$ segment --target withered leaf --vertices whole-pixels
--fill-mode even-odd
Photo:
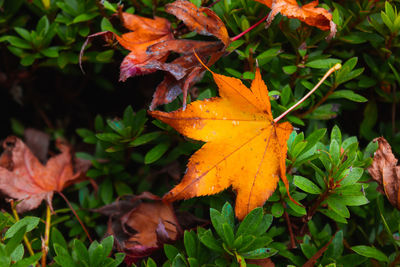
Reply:
[[[174,15],[181,20],[188,26],[190,30],[194,31],[202,35],[214,36],[218,38],[223,42],[225,46],[229,45],[230,39],[226,28],[223,22],[219,18],[211,9],[204,7],[199,7],[199,8],[192,3],[188,1],[179,0],[172,3],[166,5],[165,10],[169,13]]]
[[[384,137],[374,138],[373,142],[378,142],[378,148],[374,155],[373,161],[371,165],[368,170],[373,179],[379,184],[379,188],[381,192],[385,194],[390,202],[393,206],[400,210],[400,166],[397,166],[397,160],[392,152],[390,144],[389,144]]]
[[[133,259],[141,258],[149,255],[155,250],[161,247],[164,243],[176,240],[181,231],[180,227],[171,204],[162,202],[160,198],[148,192],[145,192],[138,196],[130,196],[96,210],[96,211],[105,215],[109,216],[108,229],[108,234],[115,236],[117,249],[128,254],[126,255]]]
[[[194,55],[194,50],[201,59],[209,65],[213,64],[223,55],[226,48],[230,44],[230,39],[226,28],[223,22],[211,9],[203,7],[199,8],[189,1],[180,0],[166,5],[166,12],[174,15],[181,20],[189,29],[197,32],[198,34],[217,37],[220,41],[198,41],[181,39],[175,40],[171,29],[170,22],[166,19],[157,17],[151,19],[121,12],[120,16],[125,27],[132,31],[119,36],[109,32],[96,33],[90,36],[85,43],[81,51],[81,59],[82,57],[84,48],[90,39],[96,36],[103,36],[107,38],[114,36],[121,45],[130,51],[121,64],[120,69],[120,81],[124,81],[130,77],[141,74],[148,74],[157,70],[161,70],[166,72],[164,79],[156,89],[149,109],[154,110],[158,105],[169,103],[175,99],[179,94],[183,93],[183,106],[186,106],[186,98],[189,90],[197,81],[201,79],[204,69]],[[171,52],[181,55],[179,57],[167,62],[168,57]]]
[[[17,137],[9,136],[3,143],[4,151],[1,157],[0,174],[0,190],[6,195],[11,198],[21,201],[16,207],[18,212],[22,212],[34,209],[39,206],[42,200],[46,200],[50,206],[54,191],[62,191],[66,185],[77,178],[81,173],[74,173],[70,151],[68,146],[59,142],[56,144],[61,153],[49,159],[45,166],[36,158],[28,147]]]
[[[275,16],[279,13],[290,18],[295,18],[301,20],[309,25],[314,26],[320,29],[325,31],[330,30],[332,34],[327,38],[332,38],[336,32],[336,24],[332,20],[332,14],[327,10],[323,8],[317,6],[319,2],[318,0],[313,1],[300,7],[296,0],[255,0],[271,8],[271,11],[269,15],[267,20],[267,24],[271,23]]]
[[[122,17],[123,23],[126,28],[132,31],[124,34],[121,36],[115,35],[116,38],[123,47],[131,51],[124,59],[121,64],[120,71],[120,81],[124,81],[128,78],[137,75],[148,74],[157,70],[147,64],[152,61],[163,62],[168,58],[169,51],[159,51],[159,53],[150,55],[151,54],[146,53],[148,47],[161,42],[174,39],[170,26],[170,22],[164,18],[156,17],[153,19],[143,17],[123,12]]]

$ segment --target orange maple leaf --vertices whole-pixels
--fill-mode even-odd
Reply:
[[[22,212],[34,209],[39,206],[42,200],[46,200],[50,206],[54,191],[60,191],[69,183],[80,175],[80,173],[74,173],[71,159],[70,148],[66,145],[59,143],[56,144],[59,149],[62,153],[55,156],[49,159],[44,167],[36,157],[35,157],[31,151],[21,140],[14,136],[10,136],[4,141],[3,146],[5,150],[1,156],[0,175],[0,191],[9,197],[22,201],[16,206],[17,212]]]
[[[255,0],[271,8],[271,12],[267,20],[267,23],[271,23],[275,16],[279,13],[290,18],[295,18],[301,20],[309,25],[314,26],[322,30],[330,30],[333,36],[336,32],[336,26],[332,19],[332,14],[327,10],[323,8],[317,7],[319,1],[317,0],[311,2],[307,4],[300,7],[296,0]]]
[[[277,123],[273,121],[267,87],[261,77],[258,68],[250,90],[238,79],[217,74],[212,72],[215,81],[219,88],[219,97],[194,102],[188,105],[185,110],[181,109],[170,113],[156,111],[148,112],[154,117],[170,125],[184,135],[190,138],[208,142],[190,158],[187,171],[181,183],[164,196],[164,200],[171,201],[199,196],[215,194],[231,186],[237,193],[235,209],[236,216],[241,220],[253,209],[263,205],[275,189],[280,177],[284,183],[289,195],[289,186],[286,177],[286,169],[285,162],[287,151],[287,141],[293,128],[289,122]]]

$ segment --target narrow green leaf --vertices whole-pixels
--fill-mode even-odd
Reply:
[[[304,177],[300,176],[294,176],[294,178],[293,182],[297,187],[306,192],[312,194],[321,194],[322,192],[322,191],[318,186],[308,179]]]
[[[358,246],[354,246],[350,248],[358,254],[369,258],[373,258],[379,261],[388,262],[389,260],[387,256],[384,253],[377,249],[376,248],[362,245]]]
[[[156,161],[162,157],[168,149],[170,145],[170,143],[168,142],[163,142],[158,144],[149,151],[146,154],[144,160],[145,164],[150,164]]]

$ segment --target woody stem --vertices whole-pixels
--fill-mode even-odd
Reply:
[[[29,240],[26,234],[25,233],[23,239],[26,247],[30,255],[33,256],[34,254],[34,252],[31,245]],[[20,220],[19,217],[19,216],[15,208],[14,201],[11,201],[11,209],[14,217],[17,222]]]
[[[312,93],[318,89],[321,84],[325,81],[327,77],[335,71],[339,70],[342,66],[340,63],[338,63],[333,66],[333,67],[329,69],[319,82],[315,85],[313,89],[308,93],[299,101],[283,113],[278,117],[274,119],[274,123],[276,123],[294,109],[307,99]]]
[[[45,230],[44,243],[42,246],[42,267],[45,267],[46,265],[46,260],[48,249],[50,232],[51,222],[51,210],[49,205],[47,205],[46,209],[46,213]]]
[[[91,236],[90,236],[88,231],[83,223],[74,209],[66,197],[62,192],[58,191],[57,193],[64,199],[69,207],[80,224],[85,233],[88,238],[90,242],[93,242]]]
[[[241,37],[255,28],[262,23],[268,18],[269,14],[268,15],[264,17],[259,21],[250,27],[239,34],[231,38],[231,40],[232,42],[237,40],[241,38]]]

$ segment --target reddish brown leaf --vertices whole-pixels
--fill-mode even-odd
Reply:
[[[120,71],[120,81],[124,81],[129,77],[142,74],[148,74],[157,70],[161,70],[167,72],[163,81],[157,88],[151,104],[150,109],[155,109],[158,105],[169,103],[175,99],[180,93],[183,93],[183,107],[186,103],[186,98],[188,91],[202,76],[204,69],[194,55],[194,50],[201,59],[209,65],[215,63],[223,54],[230,41],[226,27],[219,17],[210,9],[202,7],[198,8],[189,1],[179,0],[166,6],[166,11],[181,19],[188,28],[202,35],[214,36],[221,40],[212,42],[207,41],[179,40],[175,40],[171,31],[170,24],[166,19],[157,17],[153,19],[146,18],[126,13],[120,13],[124,26],[128,29],[133,31],[119,36],[107,32],[97,33],[89,36],[82,49],[80,58],[82,58],[84,48],[91,38],[98,36],[103,36],[110,39],[110,34],[114,36],[123,47],[131,51],[124,59],[121,64]],[[167,62],[168,57],[171,52],[179,54],[181,56],[171,61]]]
[[[271,23],[275,16],[279,13],[290,18],[295,18],[301,20],[309,25],[314,26],[322,30],[331,30],[331,36],[330,38],[334,36],[336,32],[336,26],[332,19],[332,14],[324,8],[317,7],[319,1],[317,0],[311,2],[300,7],[296,0],[255,0],[271,8],[271,12],[267,20],[267,23]]]
[[[374,157],[372,164],[368,169],[369,172],[373,179],[379,184],[379,188],[382,193],[384,192],[392,205],[398,209],[400,209],[400,166],[396,166],[398,161],[395,157],[392,152],[391,147],[384,137],[380,137],[373,140],[378,143],[379,146],[377,151],[375,152]]]
[[[188,1],[179,0],[169,4],[167,4],[165,8],[167,12],[174,15],[181,20],[188,26],[191,31],[196,31],[198,34],[211,36],[215,36],[223,42],[225,46],[229,45],[230,39],[226,28],[224,24],[221,20],[213,11],[208,8],[202,7],[198,8],[192,3]]]
[[[201,60],[206,61],[208,65],[212,65],[223,55],[225,48],[221,42],[204,42],[185,40],[176,40],[176,42],[171,42],[171,46],[167,47],[172,51],[184,54],[170,63],[159,64],[158,68],[170,72],[173,76],[167,74],[161,84],[157,88],[150,106],[150,110],[154,110],[159,105],[168,103],[172,101],[183,91],[183,106],[186,107],[186,98],[189,90],[195,83],[201,79],[205,70],[193,52],[194,50]],[[149,48],[150,53],[157,50],[157,47],[162,44],[158,44]],[[188,52],[184,53],[184,48],[188,49]]]
[[[61,191],[65,187],[66,183],[76,179],[80,173],[74,173],[71,159],[70,148],[62,143],[55,144],[62,153],[51,158],[47,161],[46,165],[42,165],[27,146],[22,141],[16,137],[10,135],[3,143],[4,151],[2,157],[11,159],[10,164],[0,166],[0,190],[9,197],[22,201],[16,207],[18,212],[22,212],[36,208],[45,199],[50,206],[54,191]]]
[[[161,247],[164,243],[176,240],[181,231],[180,227],[172,207],[172,205],[162,202],[160,198],[150,193],[146,192],[138,196],[132,196],[122,200],[118,200],[111,204],[96,210],[98,212],[110,216],[108,226],[108,234],[114,235],[118,250],[125,252],[128,257],[135,259],[141,258],[149,255],[155,250]]]
[[[164,62],[168,57],[169,51],[159,51],[159,53],[150,55],[146,53],[148,47],[157,43],[166,41],[174,38],[171,31],[169,21],[163,18],[156,17],[152,19],[142,17],[127,13],[122,13],[122,19],[125,27],[132,31],[121,36],[115,35],[119,43],[125,48],[131,51],[124,59],[120,68],[120,81],[124,81],[128,78],[132,76],[151,73],[157,70],[145,65],[147,65],[150,61]]]

